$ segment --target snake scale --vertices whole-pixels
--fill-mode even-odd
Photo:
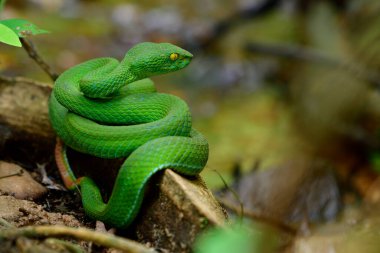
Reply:
[[[64,167],[60,174],[66,174],[66,186],[71,188],[77,184],[80,188],[84,210],[91,218],[102,221],[114,227],[125,228],[133,221],[141,206],[145,187],[150,177],[159,170],[169,168],[185,175],[197,175],[204,167],[208,158],[208,142],[199,132],[192,128],[191,115],[187,104],[178,97],[168,94],[158,93],[149,77],[182,69],[190,63],[192,55],[185,50],[169,43],[142,42],[132,47],[121,61],[111,58],[96,58],[77,65],[63,72],[56,81],[49,102],[49,115],[51,123],[59,138],[68,146],[77,151],[103,158],[127,158],[120,168],[109,201],[105,203],[95,182],[89,177],[76,178],[72,172],[64,148],[62,156],[63,165],[57,162],[58,167]],[[108,176],[105,170],[103,175]]]

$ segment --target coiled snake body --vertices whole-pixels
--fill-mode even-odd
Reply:
[[[109,201],[105,204],[96,183],[88,177],[76,179],[66,159],[64,167],[73,184],[65,183],[70,189],[76,182],[80,187],[84,209],[89,216],[115,227],[127,227],[134,219],[140,207],[146,183],[155,172],[167,168],[175,170],[186,175],[197,175],[204,167],[208,158],[208,144],[204,137],[192,128],[190,112],[185,102],[177,97],[167,94],[156,93],[152,82],[147,77],[179,70],[188,65],[192,57],[190,53],[169,43],[158,43],[143,42],[131,48],[121,62],[111,58],[97,58],[72,67],[63,73],[56,81],[49,103],[49,114],[52,125],[60,139],[68,146],[81,152],[104,158],[128,157],[119,170]]]

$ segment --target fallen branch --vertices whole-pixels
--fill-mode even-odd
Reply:
[[[45,240],[45,243],[52,246],[53,247],[59,246],[62,248],[67,249],[68,252],[75,253],[85,253],[85,252],[79,245],[66,241],[58,239],[53,238],[49,238]]]
[[[270,55],[277,57],[286,58],[311,62],[328,66],[337,67],[344,69],[352,73],[357,75],[364,80],[368,81],[374,88],[380,89],[380,75],[376,72],[361,65],[357,62],[353,63],[349,61],[335,57],[333,57],[323,52],[314,49],[299,47],[301,46],[279,45],[271,45],[259,43],[252,42],[247,44],[245,48],[248,52],[252,53],[256,53]]]
[[[23,77],[9,77],[0,75],[0,82],[6,83],[9,84],[25,83],[28,84],[43,87],[47,87],[52,88],[52,84],[40,82],[35,80]]]
[[[51,88],[41,83],[24,81],[17,78],[4,78],[0,77],[0,159],[17,161],[28,167],[34,167],[36,163],[44,163],[50,160],[54,149],[55,135],[50,125],[48,115],[48,98],[51,92]]]
[[[218,198],[219,203],[226,208],[229,209],[235,213],[240,216],[244,216],[260,222],[262,222],[270,226],[292,235],[296,235],[297,233],[297,229],[293,228],[293,227],[282,222],[260,214],[254,213],[251,211],[245,210],[244,213],[241,213],[241,208],[230,201],[226,199],[222,198]]]
[[[0,239],[11,239],[16,238],[21,236],[37,238],[50,237],[64,237],[66,236],[85,241],[90,241],[101,246],[118,249],[125,252],[134,253],[153,253],[158,252],[134,241],[110,234],[101,232],[97,232],[89,229],[83,228],[75,228],[58,225],[50,226],[43,225],[45,226],[32,226],[17,228],[9,228],[0,230]]]

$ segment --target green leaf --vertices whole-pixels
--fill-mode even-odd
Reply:
[[[13,30],[6,26],[0,23],[0,42],[1,42],[14,46],[20,47],[22,46],[18,36],[17,35]]]
[[[34,35],[48,33],[50,32],[39,28],[35,25],[26,20],[22,19],[7,19],[5,20],[1,20],[0,23],[8,27],[14,31],[19,37],[26,37],[30,35]]]

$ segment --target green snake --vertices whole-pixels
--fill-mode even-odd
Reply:
[[[148,77],[182,69],[190,63],[192,56],[189,52],[169,43],[160,43],[144,42],[136,45],[129,50],[122,61],[111,58],[96,58],[77,65],[63,72],[56,81],[49,102],[49,115],[52,126],[63,143],[77,151],[103,158],[127,158],[121,167],[116,178],[111,195],[107,203],[104,202],[99,189],[93,180],[88,177],[75,178],[63,149],[62,163],[57,162],[58,167],[64,167],[60,174],[66,174],[66,186],[72,188],[75,184],[79,185],[84,209],[88,216],[115,227],[124,228],[131,224],[140,209],[146,185],[150,177],[158,171],[169,168],[185,175],[197,175],[204,167],[208,158],[208,144],[205,138],[192,127],[191,116],[187,103],[175,96],[156,92],[153,83]]]

